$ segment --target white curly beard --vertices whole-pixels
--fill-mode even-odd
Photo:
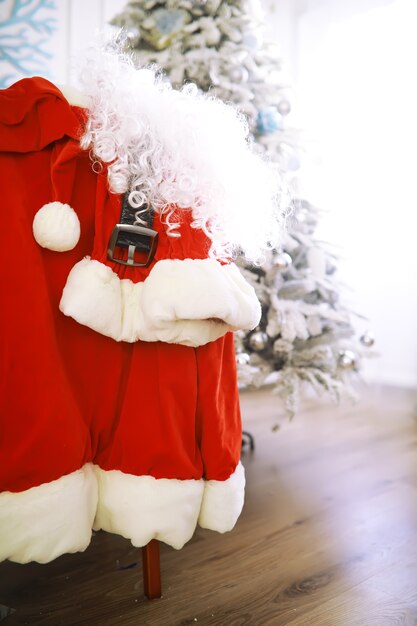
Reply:
[[[193,226],[202,229],[212,241],[210,256],[220,260],[229,259],[242,250],[248,260],[259,263],[265,250],[278,243],[280,231],[280,211],[277,200],[280,183],[276,169],[253,153],[249,145],[247,125],[234,108],[200,93],[194,85],[185,85],[181,91],[174,90],[151,69],[135,69],[130,58],[116,50],[99,48],[91,50],[80,76],[82,89],[89,100],[89,121],[81,143],[85,149],[90,148],[96,159],[108,164],[109,186],[114,193],[124,193],[130,190],[130,203],[139,209],[146,204],[166,215],[165,220],[170,221],[173,205],[185,210],[192,210]],[[175,223],[171,232],[175,237]]]

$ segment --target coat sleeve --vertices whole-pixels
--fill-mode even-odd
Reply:
[[[108,261],[106,257],[107,245],[112,229],[117,222],[120,209],[120,201],[116,206],[114,197],[103,200],[102,205],[113,203],[113,207],[106,211],[106,219],[103,223],[101,207],[96,207],[96,214],[101,220],[100,226],[97,222],[94,249],[91,256],[80,261],[73,269],[69,275],[60,305],[62,312],[100,333],[119,341],[134,342],[138,340],[174,343],[195,347],[214,341],[229,332],[240,329],[249,330],[258,324],[261,313],[260,304],[251,285],[247,283],[234,263],[222,263],[209,256],[210,243],[204,233],[192,227],[192,212],[183,209],[178,210],[179,220],[178,237],[171,237],[163,217],[156,215],[154,227],[159,233],[158,247],[153,263],[147,268],[130,268]],[[98,304],[100,308],[100,316],[96,314]]]

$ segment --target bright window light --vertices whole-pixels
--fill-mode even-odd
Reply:
[[[369,10],[358,8],[356,14],[346,18],[333,11],[330,19],[323,10],[321,18],[304,16],[304,30],[308,35],[308,43],[300,44],[300,113],[303,124],[318,141],[317,151],[321,156],[321,167],[310,168],[305,178],[306,187],[317,202],[329,211],[321,226],[320,237],[338,245],[344,257],[340,263],[340,276],[354,289],[353,305],[371,319],[382,357],[376,366],[375,377],[385,382],[410,385],[417,384],[417,68],[417,2],[413,0],[398,0],[387,5]]]

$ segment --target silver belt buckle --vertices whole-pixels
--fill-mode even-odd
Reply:
[[[148,267],[153,259],[157,248],[158,240],[158,232],[152,229],[138,225],[120,224],[116,224],[111,234],[108,245],[107,256],[110,260],[120,264],[135,267]],[[147,262],[141,262],[135,261],[134,256],[135,250],[140,248],[133,244],[123,244],[123,246],[128,248],[128,257],[126,260],[120,259],[114,256],[115,248],[119,245],[118,242],[119,236],[123,233],[128,233],[132,235],[137,235],[149,237],[149,248]]]

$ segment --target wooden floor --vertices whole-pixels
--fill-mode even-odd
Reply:
[[[121,538],[99,532],[86,553],[64,556],[49,565],[0,564],[0,604],[17,609],[0,624],[6,626],[29,624],[101,626],[123,625],[182,626],[260,626],[264,625],[357,626],[417,625],[417,448],[416,395],[411,392],[378,388],[364,392],[360,406],[337,408],[310,401],[292,423],[283,422],[278,434],[269,432],[279,405],[269,393],[243,394],[242,403],[245,427],[256,436],[256,452],[244,454],[247,476],[247,496],[245,510],[233,533],[222,535],[199,529],[190,543],[180,552],[161,546],[163,599],[150,601],[143,598],[140,551]]]

